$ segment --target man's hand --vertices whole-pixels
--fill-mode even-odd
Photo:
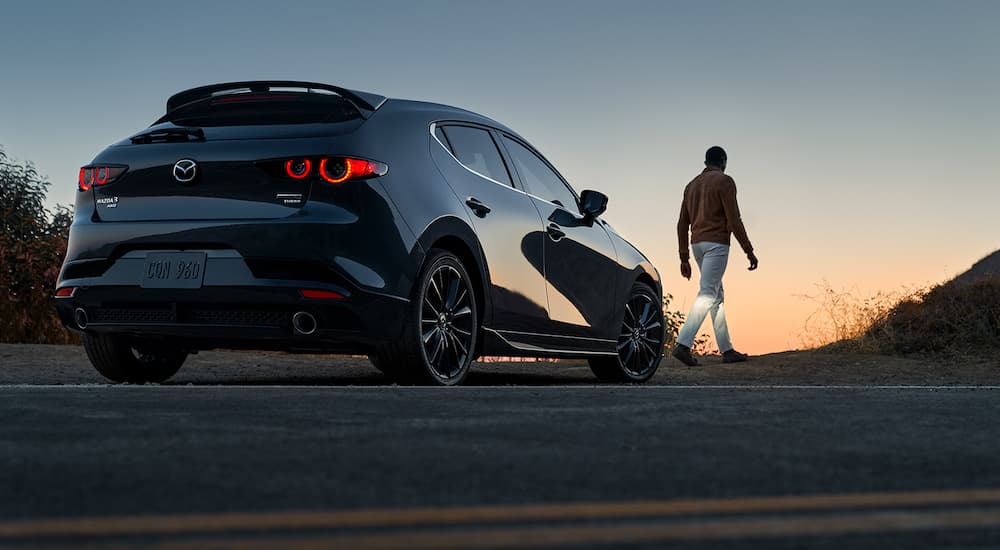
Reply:
[[[758,259],[755,254],[752,252],[747,254],[747,257],[750,263],[748,270],[753,271],[757,269],[758,265]]]
[[[680,271],[682,276],[690,280],[692,273],[692,269],[689,261],[682,261],[680,267]]]

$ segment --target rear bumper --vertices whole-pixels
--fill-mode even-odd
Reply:
[[[63,324],[72,331],[125,334],[141,338],[166,339],[189,350],[219,348],[306,350],[366,353],[380,344],[399,338],[409,301],[405,299],[322,280],[299,280],[256,277],[242,257],[235,250],[208,250],[202,287],[195,289],[142,288],[141,283],[146,251],[133,251],[108,264],[100,275],[60,280],[59,288],[74,287],[73,296],[57,298],[56,308]],[[295,332],[291,317],[298,312],[310,313],[316,320],[317,330],[307,335]],[[299,292],[305,289],[326,290],[342,295],[342,299],[308,299]],[[79,308],[86,314],[85,328],[81,327],[75,314]]]

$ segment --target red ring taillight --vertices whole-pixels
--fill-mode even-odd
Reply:
[[[95,185],[100,186],[106,185],[114,182],[126,172],[129,167],[121,165],[100,165],[96,166],[85,166],[80,169],[78,179],[78,186],[81,191],[86,191]]]
[[[300,180],[305,178],[310,174],[313,162],[308,159],[290,159],[284,164],[286,174],[289,178]]]
[[[91,185],[91,181],[87,181],[90,176],[90,169],[81,167],[79,173],[78,182],[78,186],[81,191],[86,191],[90,189]]]
[[[388,170],[388,166],[382,163],[352,158],[324,158],[320,160],[319,173],[323,180],[331,184],[339,184],[349,180],[385,175]]]
[[[109,179],[109,167],[100,167],[96,169],[96,183],[99,185],[104,185],[108,183]]]

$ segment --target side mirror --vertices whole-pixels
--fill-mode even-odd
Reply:
[[[589,218],[596,218],[606,211],[607,207],[608,197],[602,193],[592,190],[583,190],[580,196],[581,210],[584,215]]]

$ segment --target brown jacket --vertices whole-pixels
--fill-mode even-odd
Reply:
[[[745,253],[749,254],[753,249],[741,219],[737,201],[737,190],[734,180],[717,167],[709,166],[704,169],[702,173],[689,183],[685,189],[677,227],[680,259],[685,262],[689,260],[688,230],[690,226],[691,243],[706,241],[730,245],[730,234],[734,235]]]

